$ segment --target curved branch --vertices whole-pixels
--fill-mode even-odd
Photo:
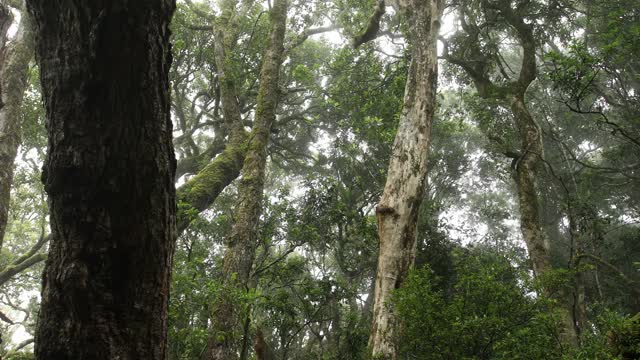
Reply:
[[[353,47],[357,48],[365,43],[375,39],[378,35],[380,28],[380,23],[381,19],[385,12],[385,0],[379,0],[373,14],[370,18],[366,29],[360,34],[356,36],[353,40]]]
[[[1,320],[9,324],[10,325],[14,325],[15,323],[5,314],[1,311],[0,312],[0,320]]]
[[[8,281],[15,275],[25,270],[38,263],[43,261],[47,258],[46,254],[40,253],[34,255],[22,262],[16,265],[11,265],[7,267],[2,271],[0,273],[0,286]]]
[[[245,130],[241,128],[235,130],[224,151],[202,169],[199,173],[178,189],[176,194],[179,206],[177,217],[177,228],[179,233],[184,231],[198,213],[208,208],[228,185],[239,176],[247,150],[246,145],[246,141],[248,136]]]
[[[32,246],[28,251],[17,259],[12,262],[11,266],[17,266],[22,263],[26,261],[37,253],[50,239],[50,234],[49,234],[45,236],[44,232],[43,232],[40,237],[37,243]]]
[[[213,21],[215,20],[215,16],[209,13],[203,11],[199,9],[195,6],[191,0],[185,0],[185,2],[188,6],[191,11],[198,16],[205,19],[209,21]]]
[[[310,28],[306,29],[300,34],[296,38],[287,48],[284,53],[287,54],[293,49],[302,44],[311,36],[332,31],[339,29],[338,25],[331,25],[326,27]]]

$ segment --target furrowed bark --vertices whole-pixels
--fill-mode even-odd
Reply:
[[[0,75],[0,116],[0,250],[2,249],[8,218],[10,199],[10,192],[13,181],[14,167],[14,161],[21,141],[20,128],[20,119],[24,93],[27,86],[29,64],[34,54],[34,43],[31,19],[26,11],[21,11],[21,21],[14,39],[10,43],[2,48]],[[2,13],[3,18],[7,16],[9,9],[5,7]],[[5,23],[4,18],[0,22]]]
[[[260,86],[254,125],[249,142],[238,191],[239,197],[234,226],[228,240],[223,265],[223,290],[217,302],[213,305],[212,332],[208,343],[207,358],[213,360],[236,359],[238,354],[239,344],[235,335],[236,330],[242,327],[242,316],[240,306],[232,296],[234,290],[247,288],[258,242],[258,227],[261,210],[267,159],[267,151],[271,126],[275,120],[279,94],[278,86],[280,67],[283,61],[284,45],[284,38],[286,27],[287,0],[276,0],[270,13],[271,26],[268,44],[264,54],[260,78]]]
[[[412,45],[412,58],[405,89],[404,106],[393,147],[385,188],[376,209],[379,237],[379,253],[374,295],[373,319],[369,343],[372,359],[399,359],[396,335],[398,324],[390,303],[392,291],[400,287],[415,259],[416,247],[416,222],[424,191],[427,172],[427,162],[432,120],[436,105],[437,63],[436,41],[438,34],[443,4],[439,1],[410,0],[400,2],[400,14],[406,16],[409,29],[407,38]]]
[[[168,72],[171,61],[169,24],[175,7],[174,0],[112,1],[30,0],[26,2],[35,22],[37,58],[40,66],[43,95],[47,117],[48,151],[43,173],[43,180],[49,199],[51,226],[51,244],[44,271],[41,308],[39,312],[35,351],[36,358],[44,360],[91,359],[166,359],[167,323],[171,264],[175,239],[175,188],[173,183],[175,168],[170,117]]]

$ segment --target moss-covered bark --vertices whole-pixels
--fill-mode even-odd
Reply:
[[[283,61],[284,45],[284,38],[286,27],[287,0],[276,0],[270,12],[271,27],[267,47],[264,54],[260,78],[260,87],[254,124],[247,148],[247,152],[238,191],[239,195],[232,232],[228,239],[223,268],[223,287],[226,288],[213,306],[214,311],[207,353],[207,358],[211,360],[236,359],[239,343],[234,335],[236,329],[242,328],[242,318],[237,300],[230,295],[242,291],[247,287],[258,241],[258,225],[261,212],[270,129],[276,117],[279,95],[278,87],[280,67]]]
[[[235,1],[224,0],[221,5],[221,13],[212,29],[214,37],[214,58],[218,72],[223,118],[229,138],[224,150],[200,170],[197,174],[177,190],[177,198],[179,207],[177,225],[179,234],[185,230],[194,218],[202,211],[211,206],[220,193],[232,182],[238,177],[243,166],[247,150],[247,142],[248,136],[243,126],[241,109],[238,100],[237,79],[238,81],[237,70],[232,60],[238,38],[238,26],[235,22],[238,17]]]
[[[230,138],[225,150],[214,159],[207,165],[195,176],[177,190],[178,210],[177,225],[178,233],[183,232],[198,213],[208,208],[225,188],[239,176],[247,151],[247,133],[241,128],[235,130]]]

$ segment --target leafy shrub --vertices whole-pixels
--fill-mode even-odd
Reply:
[[[476,251],[462,256],[455,256],[455,274],[451,283],[442,288],[437,288],[438,279],[427,266],[412,272],[401,289],[397,290],[394,301],[402,325],[400,333],[400,345],[402,353],[410,359],[557,359],[561,357],[561,349],[557,340],[557,315],[550,311],[546,300],[535,296],[527,281],[527,275],[514,268],[506,258],[492,253]]]

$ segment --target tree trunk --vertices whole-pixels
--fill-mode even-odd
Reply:
[[[221,14],[213,28],[214,36],[214,57],[218,73],[222,106],[223,117],[226,129],[229,133],[229,138],[224,151],[203,168],[199,173],[178,189],[177,198],[180,209],[177,222],[178,232],[182,233],[188,226],[196,215],[209,207],[226,187],[239,176],[247,153],[247,134],[244,128],[240,106],[238,102],[238,96],[236,72],[232,55],[237,44],[239,25],[236,20],[241,17],[236,8],[236,1],[226,0],[221,3]]]
[[[494,84],[489,76],[490,63],[498,61],[485,54],[480,46],[480,28],[472,21],[465,21],[465,9],[461,7],[463,28],[467,35],[466,50],[472,57],[458,58],[445,49],[445,56],[449,61],[462,67],[472,79],[480,97],[500,101],[511,109],[520,139],[520,149],[512,164],[514,181],[516,185],[520,217],[521,232],[533,266],[534,275],[538,277],[552,270],[548,241],[543,231],[540,215],[539,197],[536,183],[538,168],[544,155],[541,129],[526,106],[525,94],[529,86],[537,78],[536,51],[536,41],[532,25],[526,23],[520,13],[511,7],[509,1],[490,3],[482,1],[487,7],[498,11],[504,22],[512,28],[522,47],[522,63],[518,77],[507,85]],[[564,295],[546,288],[545,292],[560,303],[556,308],[562,315],[562,339],[564,343],[576,344],[577,340],[571,314]]]
[[[438,35],[442,5],[440,1],[409,0],[400,2],[400,14],[407,16],[408,38],[412,47],[412,58],[405,89],[404,106],[393,148],[385,188],[376,210],[379,236],[379,247],[378,265],[375,283],[373,319],[369,343],[373,359],[398,359],[398,351],[395,336],[397,326],[395,316],[389,303],[393,289],[400,287],[415,259],[417,217],[423,194],[427,172],[427,163],[432,119],[436,105],[437,63],[436,40]]]
[[[542,147],[541,130],[527,109],[523,99],[519,96],[514,96],[512,100],[512,109],[521,140],[521,154],[515,166],[514,179],[517,186],[517,192],[520,215],[521,231],[528,250],[533,266],[534,275],[539,276],[551,269],[549,250],[549,245],[543,232],[540,219],[538,195],[536,188],[537,169],[542,155]]]
[[[236,332],[241,326],[243,318],[240,307],[233,295],[239,290],[243,291],[247,287],[258,241],[258,227],[261,210],[270,130],[276,116],[279,94],[279,74],[284,52],[284,38],[286,27],[287,0],[276,0],[270,13],[271,27],[268,44],[263,59],[255,119],[242,172],[242,177],[238,190],[239,197],[235,220],[224,257],[223,274],[223,290],[214,307],[211,332],[208,347],[208,359],[222,360],[237,358],[237,345]]]
[[[3,45],[1,57],[0,80],[0,217],[0,250],[2,250],[3,242],[7,224],[10,199],[10,192],[13,181],[14,162],[20,142],[20,119],[22,103],[28,80],[28,68],[34,54],[34,43],[31,19],[26,11],[21,11],[21,21],[14,39],[8,46]],[[3,6],[1,23],[4,24],[10,10]],[[8,31],[8,26],[0,26]]]
[[[585,278],[584,273],[577,268],[579,256],[584,253],[584,236],[587,234],[583,234],[584,227],[581,229],[579,217],[574,206],[574,200],[570,198],[567,201],[568,204],[567,215],[569,223],[569,235],[571,244],[569,265],[571,270],[575,271],[574,279],[574,287],[572,295],[572,318],[577,340],[580,341],[580,337],[585,328],[587,317],[585,298]]]
[[[513,175],[516,185],[520,216],[521,232],[533,266],[534,276],[539,277],[552,270],[551,259],[548,240],[543,231],[539,212],[540,208],[536,183],[537,173],[543,154],[542,133],[540,128],[527,109],[524,99],[524,93],[513,95],[511,107],[521,139],[521,155],[516,164]],[[570,310],[571,306],[567,301],[567,295],[565,291],[555,289],[551,291],[546,289],[547,295],[559,302],[556,310],[560,312],[562,327],[560,334],[563,342],[572,346],[578,346],[578,338],[575,326],[574,316]]]
[[[175,5],[174,0],[122,1],[74,1],[28,0],[27,4],[36,24],[36,46],[47,118],[48,152],[43,173],[43,180],[49,199],[52,235],[49,254],[44,271],[41,308],[39,312],[35,351],[36,358],[41,360],[74,359],[166,359],[167,322],[171,264],[175,238],[175,190],[173,181],[175,169],[170,114],[168,70],[171,62],[169,25]]]

